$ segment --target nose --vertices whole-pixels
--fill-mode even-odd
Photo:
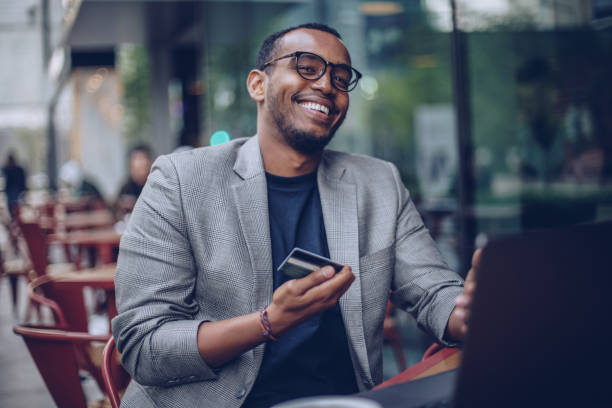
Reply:
[[[325,94],[331,94],[335,92],[335,89],[332,84],[331,73],[332,70],[331,66],[326,66],[326,70],[322,76],[318,80],[313,81],[312,88],[321,90]]]

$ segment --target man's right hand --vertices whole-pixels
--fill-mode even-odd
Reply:
[[[305,320],[335,305],[341,297],[348,289],[355,279],[350,266],[346,265],[337,274],[331,266],[324,267],[300,279],[293,279],[283,284],[274,292],[272,302],[267,309],[268,317],[273,334],[278,337]]]

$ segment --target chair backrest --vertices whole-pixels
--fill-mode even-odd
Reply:
[[[81,288],[69,288],[62,290],[54,286],[53,275],[43,275],[31,281],[28,285],[28,295],[30,299],[39,304],[49,307],[53,312],[55,320],[57,325],[65,329],[87,332],[88,328],[88,324],[87,313]]]
[[[27,245],[32,266],[38,277],[39,276],[45,275],[48,262],[47,255],[47,248],[46,235],[38,223],[34,222],[27,222],[19,221],[19,227]]]
[[[130,376],[124,369],[120,362],[120,357],[116,349],[114,337],[111,337],[108,341],[103,351],[102,370],[102,376],[104,383],[112,408],[120,408],[120,390],[124,390],[130,380]]]
[[[52,397],[59,408],[86,408],[87,403],[80,383],[78,359],[75,346],[93,342],[104,342],[108,341],[108,335],[91,335],[86,333],[46,328],[16,325],[12,330],[17,334],[22,336],[37,367]]]

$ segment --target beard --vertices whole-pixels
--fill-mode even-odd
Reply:
[[[341,117],[339,121],[331,128],[327,134],[321,136],[314,133],[301,130],[296,128],[290,121],[286,114],[280,108],[281,104],[275,97],[270,98],[270,111],[277,127],[279,129],[288,145],[295,150],[306,155],[310,155],[322,151],[332,139],[337,130],[344,121],[345,115]]]

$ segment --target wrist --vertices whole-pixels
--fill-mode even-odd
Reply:
[[[263,307],[259,313],[259,323],[260,329],[263,335],[267,340],[271,340],[276,342],[279,340],[277,336],[273,332],[271,324],[269,320],[268,307]]]

